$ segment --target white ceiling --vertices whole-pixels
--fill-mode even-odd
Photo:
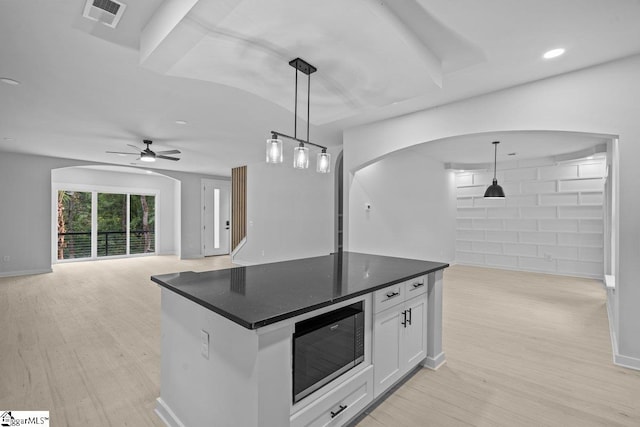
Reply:
[[[611,136],[570,132],[520,131],[504,131],[467,135],[451,138],[446,138],[417,145],[408,149],[415,153],[433,158],[445,163],[453,164],[455,169],[471,169],[478,166],[493,165],[495,155],[498,162],[507,161],[516,161],[541,158],[551,158],[558,157],[562,160],[572,158],[586,157],[599,152],[611,140]],[[498,141],[497,156],[494,152],[493,141]]]
[[[331,146],[341,144],[341,131],[348,127],[419,110],[640,53],[640,2],[636,0],[539,0],[534,2],[515,2],[511,0],[123,0],[128,6],[116,30],[82,18],[83,0],[3,0],[0,14],[0,77],[12,78],[22,83],[16,86],[0,83],[0,150],[79,159],[128,166],[136,156],[123,157],[105,151],[129,151],[127,144],[139,144],[144,137],[154,140],[153,150],[181,149],[180,162],[158,161],[150,167],[229,176],[231,167],[263,160],[264,142],[271,129],[293,134],[293,68],[287,62],[298,56],[319,67],[311,78],[311,141]],[[523,157],[551,150],[575,151],[575,135],[554,135],[555,144],[504,139],[498,152],[519,151]],[[474,149],[467,149],[468,139],[441,141],[440,160],[477,163],[487,159],[473,157]],[[547,49],[566,47],[567,54],[554,60],[543,60],[541,56]],[[301,118],[306,116],[306,76],[300,74]],[[481,141],[488,147],[477,150],[478,157],[491,150],[490,139]],[[140,37],[155,41],[140,48]],[[176,5],[194,5],[181,12]],[[189,122],[183,126],[175,123],[176,119]],[[510,151],[507,144],[520,144]]]

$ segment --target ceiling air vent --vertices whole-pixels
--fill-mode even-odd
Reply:
[[[119,21],[126,7],[125,4],[112,0],[87,0],[84,10],[83,16],[89,19],[100,22],[112,28],[115,28]]]

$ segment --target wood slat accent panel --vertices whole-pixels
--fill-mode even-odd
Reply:
[[[242,166],[240,167],[232,168],[232,229],[231,235],[232,251],[235,250],[240,243],[246,236],[247,209],[246,204],[247,172],[247,166]]]

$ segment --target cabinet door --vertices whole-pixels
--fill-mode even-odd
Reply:
[[[402,376],[403,360],[403,327],[402,323],[404,308],[404,304],[400,305],[376,314],[374,325],[374,349],[373,354],[374,376],[374,394],[376,397]]]
[[[427,308],[426,303],[426,298],[422,295],[407,301],[405,306],[407,321],[407,326],[403,329],[405,350],[404,353],[404,367],[406,371],[410,370],[426,357],[427,344],[426,339],[426,322],[427,318],[426,313]]]

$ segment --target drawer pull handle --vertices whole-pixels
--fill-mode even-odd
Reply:
[[[412,309],[410,308],[409,307],[408,312],[409,315],[407,321],[408,325],[411,325],[412,319]]]
[[[424,283],[419,283],[417,282],[413,284],[414,289],[415,288],[418,288],[424,285]]]
[[[391,291],[393,292],[389,292],[385,295],[389,298],[392,298],[399,295],[400,292],[398,291]]]
[[[329,412],[331,413],[331,418],[334,418],[342,412],[347,408],[347,405],[339,405],[339,409],[336,411],[335,412],[333,411]]]

